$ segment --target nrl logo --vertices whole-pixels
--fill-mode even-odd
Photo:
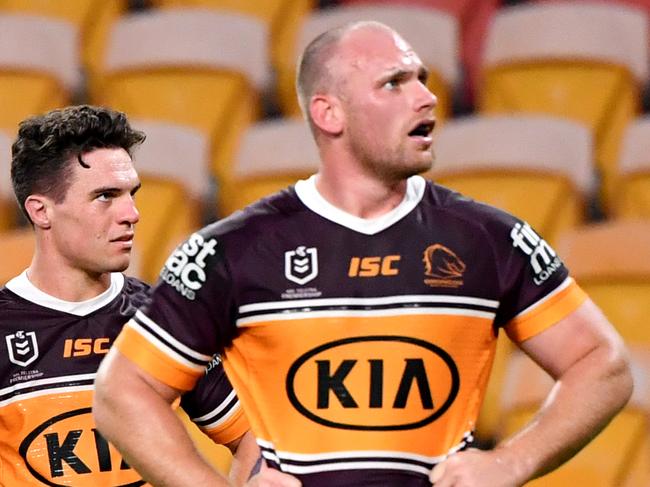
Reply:
[[[10,362],[23,367],[26,367],[37,359],[39,354],[38,349],[38,345],[36,339],[35,332],[25,332],[21,330],[14,334],[5,336]]]
[[[299,246],[294,250],[285,252],[285,277],[289,280],[299,285],[303,285],[312,280],[318,275],[317,248],[307,248],[304,246]]]

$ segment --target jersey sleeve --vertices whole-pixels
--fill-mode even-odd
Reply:
[[[190,390],[202,375],[216,353],[220,353],[231,338],[231,280],[223,251],[216,238],[208,232],[209,226],[193,234],[171,254],[161,272],[159,281],[153,289],[150,302],[138,310],[133,317],[125,326],[114,344],[122,354],[162,382],[181,390]]]
[[[569,272],[553,248],[527,223],[512,217],[500,219],[496,228],[490,232],[494,235],[501,296],[500,305],[496,320],[497,325],[502,327],[514,342],[519,343],[540,333],[570,314],[586,299],[586,295],[570,276]]]
[[[249,425],[244,414],[239,401],[226,375],[221,362],[221,358],[217,354],[206,370],[204,375],[197,382],[195,388],[182,395],[181,406],[195,424],[218,444],[227,444],[239,438],[249,429]]]

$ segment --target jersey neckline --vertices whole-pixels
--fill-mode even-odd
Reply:
[[[111,273],[111,277],[110,284],[107,290],[95,297],[85,301],[73,302],[60,299],[50,295],[40,290],[30,282],[27,276],[26,270],[19,275],[15,277],[6,283],[5,287],[22,298],[43,307],[79,316],[85,316],[105,306],[118,296],[124,285],[125,279],[123,274],[118,272]]]
[[[422,199],[426,185],[425,179],[417,175],[410,177],[407,181],[407,187],[403,200],[393,209],[385,214],[375,218],[365,219],[350,214],[329,203],[318,191],[315,184],[316,175],[312,175],[309,179],[297,181],[295,185],[296,194],[302,203],[315,213],[328,220],[360,233],[368,235],[374,235],[388,228],[412,211]]]

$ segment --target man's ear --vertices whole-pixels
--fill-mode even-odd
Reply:
[[[43,229],[48,229],[51,225],[49,208],[51,204],[50,200],[46,197],[42,195],[31,195],[26,198],[24,205],[27,213],[36,227]]]
[[[318,94],[311,97],[309,108],[312,120],[315,126],[325,133],[332,136],[337,136],[342,133],[344,125],[344,114],[339,99],[332,95]]]

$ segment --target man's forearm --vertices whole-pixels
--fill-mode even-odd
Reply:
[[[249,431],[239,439],[235,448],[230,445],[227,445],[233,453],[233,457],[229,477],[231,483],[236,486],[243,486],[253,473],[253,469],[261,456],[260,450],[252,433]]]
[[[556,383],[543,406],[530,423],[519,432],[497,446],[494,452],[515,469],[518,477],[524,482],[548,473],[572,457],[602,430],[627,402],[632,390],[632,380],[627,361],[619,352],[606,348],[597,348],[577,362]]]
[[[94,410],[95,420],[101,433],[118,448],[126,460],[143,478],[156,487],[212,487],[231,485],[208,464],[207,464],[196,450],[184,426],[167,401],[153,388],[133,375],[129,365],[122,356],[111,362],[105,371],[101,367],[97,377]]]

